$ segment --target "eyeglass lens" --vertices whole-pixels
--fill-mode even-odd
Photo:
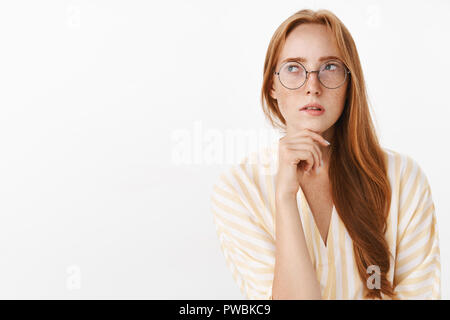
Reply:
[[[336,88],[343,84],[346,78],[346,70],[345,66],[341,63],[336,61],[329,61],[320,66],[319,72],[319,80],[325,87],[330,88]],[[282,67],[279,73],[279,77],[282,84],[286,87],[292,89],[298,88],[302,86],[305,82],[307,73],[304,67],[300,63],[296,62],[286,62]]]

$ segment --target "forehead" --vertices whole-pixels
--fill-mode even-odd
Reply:
[[[319,61],[319,57],[330,56],[334,56],[341,58],[339,50],[333,35],[327,28],[326,26],[317,24],[308,24],[310,23],[297,26],[288,36],[279,57],[277,66],[280,66],[281,62],[288,58],[301,57],[305,59],[307,65],[316,65]]]

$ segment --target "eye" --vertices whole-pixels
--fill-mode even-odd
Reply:
[[[298,71],[299,67],[296,65],[289,65],[287,68],[289,72],[294,71],[292,72]]]
[[[329,71],[333,71],[337,69],[338,67],[339,66],[333,63],[328,63],[324,68],[324,70]]]

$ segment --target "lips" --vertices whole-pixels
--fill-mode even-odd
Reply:
[[[300,111],[304,110],[309,107],[313,107],[318,108],[321,110],[319,111],[324,111],[324,107],[317,103],[310,103],[305,105],[299,109]]]

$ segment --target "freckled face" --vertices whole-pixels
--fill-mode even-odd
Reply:
[[[292,90],[285,88],[280,82],[277,75],[274,75],[271,96],[277,100],[280,111],[286,121],[287,131],[295,132],[304,128],[307,128],[318,133],[322,133],[331,128],[338,119],[343,111],[348,83],[348,77],[343,85],[335,89],[330,89],[323,86],[319,81],[316,73],[309,74],[306,83],[298,89]],[[300,57],[305,58],[305,62],[301,62],[308,71],[317,70],[327,60],[319,61],[319,58],[327,56],[336,56],[342,61],[338,48],[332,35],[325,26],[316,24],[302,24],[291,31],[282,50],[275,69],[278,72],[283,63],[282,62],[285,58]],[[325,111],[321,116],[314,116],[299,110],[304,105],[313,102],[318,103],[324,107]]]

